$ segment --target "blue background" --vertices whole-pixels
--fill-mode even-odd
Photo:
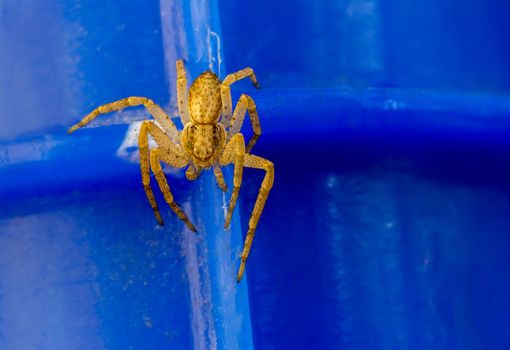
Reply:
[[[506,327],[510,322],[510,161],[510,45],[510,3],[502,1],[381,1],[377,0],[217,2],[75,1],[24,2],[5,1],[0,4],[0,140],[0,287],[0,349],[70,349],[208,348],[212,342],[225,349],[509,349],[510,339]],[[148,117],[142,110],[130,110],[101,118],[95,125],[122,124],[84,130],[68,138],[64,130],[98,105],[131,95],[148,96],[175,116],[174,60],[183,57],[193,77],[211,65],[222,75],[251,65],[263,86],[256,92],[247,81],[235,85],[234,96],[248,92],[257,102],[263,133],[253,152],[275,162],[276,180],[256,234],[243,285],[233,288],[234,281],[224,282],[214,271],[235,271],[237,251],[213,250],[226,234],[215,215],[222,212],[219,191],[207,175],[196,184],[184,180],[182,172],[168,175],[177,200],[198,224],[202,235],[194,238],[166,209],[164,229],[156,225],[141,185],[138,165],[116,155],[127,130],[126,123]],[[263,174],[249,169],[245,173],[239,212],[231,238],[244,233]],[[212,290],[212,311],[197,310],[194,278]],[[196,245],[212,276],[208,285],[200,266],[194,271],[189,249]],[[210,31],[220,36],[221,60],[207,56],[219,47]],[[235,312],[221,309],[235,303]],[[214,315],[211,321],[197,315]]]

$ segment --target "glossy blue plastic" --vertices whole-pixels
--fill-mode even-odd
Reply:
[[[231,1],[147,2],[139,0],[74,2],[65,0],[26,4],[10,1],[0,4],[0,138],[0,151],[0,349],[509,349],[510,312],[510,115],[509,4],[502,1],[305,1]],[[211,173],[189,183],[182,172],[165,169],[175,197],[199,228],[199,234],[190,233],[165,205],[162,196],[156,191],[166,225],[158,227],[143,191],[136,154],[136,122],[148,116],[137,108],[99,118],[94,126],[66,136],[66,128],[99,104],[131,95],[149,96],[175,116],[175,59],[183,57],[192,78],[209,67],[222,75],[250,65],[254,68],[263,88],[257,91],[246,81],[235,84],[234,97],[248,92],[256,101],[264,133],[252,152],[275,162],[276,180],[257,230],[244,281],[237,286],[235,278],[243,236],[263,174],[253,169],[245,170],[242,194],[231,231],[223,230],[224,206],[229,197],[219,190]]]

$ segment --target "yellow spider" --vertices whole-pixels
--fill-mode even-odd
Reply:
[[[266,172],[260,188],[250,220],[237,277],[237,282],[241,280],[258,222],[274,180],[274,167],[271,161],[249,153],[261,133],[259,118],[254,101],[250,96],[243,94],[238,101],[233,113],[230,85],[239,80],[248,77],[255,86],[259,86],[253,71],[250,67],[231,74],[222,81],[211,71],[204,72],[194,81],[187,93],[187,79],[182,59],[176,62],[177,74],[177,96],[179,113],[184,129],[180,132],[162,108],[146,97],[130,97],[100,106],[70,128],[67,133],[72,133],[100,115],[132,106],[143,105],[156,121],[143,121],[141,127],[138,140],[142,180],[145,191],[159,224],[164,224],[150,185],[150,169],[152,169],[166,202],[177,215],[192,231],[197,231],[187,216],[175,202],[160,163],[162,161],[176,168],[187,167],[186,174],[187,180],[194,180],[200,175],[201,171],[212,166],[218,185],[224,191],[228,191],[220,167],[234,163],[233,189],[225,224],[225,230],[229,227],[238,196],[242,180],[243,167],[262,169]],[[246,112],[249,114],[253,135],[247,147],[240,131]],[[154,139],[158,147],[154,149],[149,149],[149,135]]]

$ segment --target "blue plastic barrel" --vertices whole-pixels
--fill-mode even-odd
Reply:
[[[502,1],[381,1],[377,0],[277,1],[100,1],[79,2],[67,0],[23,3],[7,0],[0,3],[0,349],[509,349],[510,283],[510,50],[510,3]],[[254,68],[262,88],[256,91],[246,80],[233,88],[234,101],[244,92],[255,98],[261,121],[262,135],[252,152],[275,162],[275,182],[258,226],[243,282],[235,281],[244,234],[263,175],[262,171],[246,169],[232,228],[224,231],[225,206],[232,192],[223,195],[210,172],[190,183],[181,170],[164,169],[176,200],[199,228],[196,234],[186,229],[155,190],[166,226],[158,226],[141,185],[136,139],[140,121],[149,117],[145,110],[133,108],[103,116],[70,136],[65,130],[97,106],[128,96],[148,96],[176,118],[175,60],[183,58],[191,79],[208,68],[222,76],[248,66]],[[232,169],[226,171],[227,183],[232,188]],[[250,136],[249,123],[242,130]]]

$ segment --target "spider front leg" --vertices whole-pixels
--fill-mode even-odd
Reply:
[[[162,108],[151,100],[145,97],[129,97],[100,106],[87,115],[79,122],[69,128],[68,133],[69,134],[84,126],[97,117],[102,114],[105,114],[123,109],[127,107],[143,105],[159,124],[163,128],[162,132],[169,137],[176,143],[179,143],[179,132],[176,127]]]
[[[231,94],[230,85],[240,80],[248,77],[256,88],[259,88],[260,86],[257,80],[253,69],[248,67],[237,72],[227,75],[223,81],[221,85],[222,111],[222,117],[221,122],[226,129],[229,126],[232,115],[232,99]]]
[[[177,99],[178,109],[182,124],[185,125],[190,121],[188,106],[187,78],[186,73],[184,66],[183,60],[176,60],[177,80]]]
[[[239,133],[241,129],[247,110],[248,112],[253,132],[253,135],[250,140],[246,148],[246,152],[250,152],[253,147],[261,134],[261,129],[260,122],[258,114],[254,100],[249,96],[245,94],[242,94],[237,104],[232,118],[230,123],[230,127],[228,133],[228,140],[235,134]]]
[[[165,162],[174,167],[179,168],[185,167],[188,163],[188,159],[182,152],[164,133],[156,124],[151,121],[143,121],[138,140],[139,141],[140,161],[142,176],[142,182],[149,201],[155,213],[157,219],[160,224],[164,224],[159,212],[150,183],[150,168],[152,168],[164,197],[166,201],[179,218],[185,222],[192,231],[197,231],[186,215],[175,203],[169,187],[160,164],[160,160]],[[155,140],[158,145],[158,149],[149,150],[149,135]]]

